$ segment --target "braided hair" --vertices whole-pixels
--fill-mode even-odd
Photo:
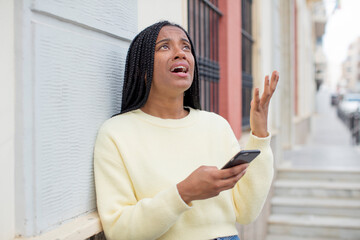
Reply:
[[[191,51],[195,60],[195,65],[193,81],[189,89],[185,91],[184,98],[184,105],[196,109],[201,109],[199,98],[199,91],[198,68],[195,53],[192,42],[188,34],[181,26],[165,21],[161,21],[150,26],[143,30],[135,37],[131,43],[127,54],[124,79],[124,83],[122,95],[122,101],[121,112],[114,115],[114,116],[140,108],[145,105],[148,98],[152,82],[154,66],[155,43],[161,28],[165,26],[174,26],[179,28],[184,31],[189,40],[191,47]]]

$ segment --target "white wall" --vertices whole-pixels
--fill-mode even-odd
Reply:
[[[279,0],[273,0],[273,4],[272,7],[274,9],[270,12],[273,12],[272,17],[273,26],[272,47],[272,54],[271,52],[272,60],[272,65],[273,69],[283,73],[284,69],[283,65],[285,60],[281,56],[283,46],[282,45],[282,41],[285,36],[282,31],[281,21],[284,20],[281,10],[282,5]],[[283,87],[280,81],[277,91],[273,96],[271,107],[271,124],[272,128],[276,129],[280,129],[282,125],[281,114],[281,107],[280,102],[281,104],[280,92]],[[289,81],[291,80],[286,80]]]
[[[151,0],[153,1],[145,0],[138,0],[138,30],[139,32],[148,26],[161,20],[167,20],[173,23],[175,23],[181,26],[187,31],[187,0]]]
[[[288,149],[292,147],[294,143],[294,126],[293,121],[295,109],[294,99],[294,74],[295,70],[294,53],[295,44],[294,33],[295,32],[294,25],[294,1],[284,0],[280,1],[281,10],[280,14],[282,18],[281,23],[282,29],[281,33],[283,37],[281,41],[281,50],[280,48],[282,62],[283,62],[280,74],[280,85],[281,87],[279,92],[281,105],[280,104],[281,112],[281,116],[280,120],[281,128],[281,148]]]
[[[273,134],[274,138],[273,139],[272,148],[274,149],[275,163],[277,165],[279,164],[282,158],[283,154],[282,150],[281,135],[282,128],[284,124],[284,120],[281,115],[283,110],[284,110],[281,105],[282,102],[281,93],[284,87],[284,81],[291,81],[290,79],[286,79],[283,75],[285,76],[284,65],[286,60],[282,57],[283,39],[285,36],[282,31],[282,27],[281,22],[284,18],[281,11],[282,3],[280,3],[280,0],[272,0],[272,4],[271,17],[272,26],[271,47],[271,56],[268,60],[271,62],[272,68],[268,74],[270,75],[273,70],[277,70],[279,73],[281,78],[277,87],[277,89],[273,96],[271,100],[269,112],[269,124],[270,130]]]
[[[314,112],[315,108],[315,98],[316,88],[314,76],[315,69],[314,60],[314,40],[311,12],[309,8],[306,0],[297,0],[298,20],[297,18],[298,38],[298,47],[297,51],[298,55],[298,110],[298,118],[307,118],[311,116]]]
[[[45,0],[24,0],[15,2],[16,56],[16,157],[16,234],[26,236],[38,235],[55,228],[76,217],[95,210],[95,196],[93,180],[93,147],[97,131],[103,121],[120,111],[123,76],[127,49],[137,30],[137,2],[132,0],[110,1],[67,1]]]
[[[13,239],[14,233],[14,150],[14,110],[15,106],[14,95],[15,88],[14,69],[14,10],[13,1],[0,1],[0,27],[1,31],[0,46],[0,129],[0,190],[1,194],[0,211],[0,240],[8,240]]]

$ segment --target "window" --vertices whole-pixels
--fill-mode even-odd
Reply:
[[[219,66],[219,53],[218,49],[219,43],[218,33],[219,27],[219,17],[222,15],[218,8],[218,0],[188,0],[188,27],[189,34],[194,43],[198,61],[200,88],[200,99],[202,107],[205,110],[219,113],[219,81],[220,77]]]
[[[252,67],[252,46],[254,41],[251,34],[252,34],[251,28],[252,28],[251,20],[252,16],[252,0],[242,0],[241,7],[242,7],[241,11],[242,31],[242,126],[245,128],[249,126],[250,122],[250,106],[252,91],[253,84]]]

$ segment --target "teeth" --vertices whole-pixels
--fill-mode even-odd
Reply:
[[[178,67],[174,67],[174,68],[170,70],[173,72],[176,70],[181,70],[182,72],[186,72],[186,68],[183,66],[176,66]]]

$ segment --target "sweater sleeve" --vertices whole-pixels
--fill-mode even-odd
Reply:
[[[270,142],[271,136],[263,138],[256,137],[251,132],[250,137],[245,149],[249,150],[254,149],[259,149],[261,152],[256,159],[251,162],[245,174],[235,186],[232,191],[235,209],[236,209],[236,221],[242,224],[247,224],[255,220],[260,213],[263,207],[270,189],[274,173],[273,164],[273,155],[270,146]]]
[[[175,185],[156,194],[153,198],[137,199],[136,194],[126,168],[122,160],[121,154],[114,140],[111,136],[110,131],[103,127],[99,131],[96,142],[94,152],[94,164],[95,180],[97,203],[98,211],[105,234],[108,240],[113,240],[130,239],[134,240],[139,239],[154,239],[158,238],[166,232],[175,223],[182,213],[190,208],[181,198]]]

